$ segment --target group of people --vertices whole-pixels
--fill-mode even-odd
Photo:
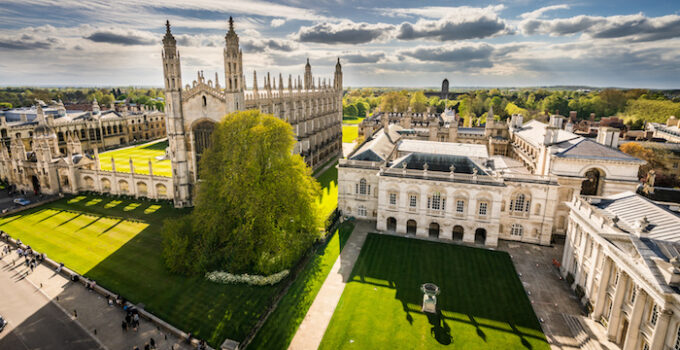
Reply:
[[[42,262],[45,258],[44,254],[36,252],[35,253],[29,245],[24,248],[22,248],[21,240],[17,240],[17,249],[16,251],[19,257],[19,258],[23,257],[26,266],[30,268],[31,272],[36,268],[38,264]],[[5,247],[9,252],[9,247]]]
[[[150,341],[145,344],[143,349],[145,350],[149,350],[156,349],[156,344],[154,338],[150,338]],[[133,349],[134,350],[140,350],[138,346],[134,346]]]
[[[126,315],[122,323],[122,327],[123,331],[127,331],[128,329],[132,329],[136,332],[139,326],[139,314],[137,309],[133,307],[129,307],[127,304],[123,306],[124,311],[126,311]]]

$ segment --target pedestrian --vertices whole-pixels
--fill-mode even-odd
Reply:
[[[126,332],[127,330],[127,322],[126,324],[125,320],[123,320],[121,326],[123,331]]]
[[[149,343],[145,343],[144,348],[144,350],[149,350],[151,349]]]
[[[128,312],[125,317],[125,320],[126,324],[131,325],[132,321],[132,319],[130,313]]]
[[[60,273],[62,269],[64,266],[64,264],[62,263],[60,263],[56,270],[56,273]]]
[[[134,350],[139,350],[138,346],[134,346],[133,349]]]
[[[151,337],[149,342],[152,349],[156,349],[156,345],[155,340],[153,337]]]
[[[22,257],[23,255],[23,249],[19,246],[16,251],[19,257]]]

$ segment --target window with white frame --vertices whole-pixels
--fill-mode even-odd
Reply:
[[[520,213],[528,213],[530,208],[530,201],[525,194],[519,194],[514,197],[516,198],[511,200],[510,205],[510,210],[511,212]]]
[[[395,193],[389,193],[389,204],[392,205],[396,205],[397,199],[397,194]]]
[[[629,286],[628,298],[630,303],[634,303],[637,295],[637,289],[633,281],[631,281]]]
[[[487,215],[488,207],[488,203],[486,202],[480,202],[479,204],[479,208],[478,212],[479,216],[485,216]]]
[[[658,308],[656,304],[654,304],[650,312],[649,317],[649,323],[654,326],[656,325],[658,318]]]
[[[361,179],[358,185],[358,193],[362,195],[365,195],[370,193],[370,187],[365,179]]]
[[[367,211],[365,207],[363,206],[359,206],[357,210],[358,215],[363,217],[367,216]]]
[[[456,205],[456,212],[461,214],[464,213],[465,203],[465,201],[463,200],[457,200]]]
[[[640,349],[643,350],[650,350],[650,346],[648,342],[644,339],[642,339]]]
[[[417,195],[413,194],[412,193],[409,197],[409,206],[412,208],[416,208],[417,206]]]
[[[511,235],[514,236],[519,236],[521,237],[523,233],[523,226],[519,224],[513,224],[511,228]]]
[[[445,198],[442,198],[441,193],[437,192],[436,192],[429,196],[428,197],[427,209],[438,210],[445,210]]]
[[[674,343],[673,350],[680,350],[680,325],[677,329],[676,334],[676,338]]]

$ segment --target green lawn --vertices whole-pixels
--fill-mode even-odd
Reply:
[[[312,259],[299,274],[297,278],[279,304],[276,309],[269,317],[248,348],[257,349],[286,349],[293,338],[308,310],[350,235],[354,227],[353,222],[345,222],[334,233],[332,237],[325,246],[319,247]]]
[[[136,173],[149,174],[148,160],[151,160],[153,168],[154,175],[171,177],[172,173],[170,160],[157,161],[155,157],[164,155],[168,145],[168,141],[158,141],[137,146],[100,153],[100,164],[102,170],[112,170],[111,161],[112,156],[115,159],[116,171],[123,172],[130,172],[129,160],[132,158],[134,167]]]
[[[508,254],[504,252],[390,236],[370,234],[367,239],[322,341],[320,349],[425,349],[449,347],[459,349],[550,349]],[[422,295],[420,285],[430,281],[440,287],[441,293],[438,297],[439,314],[434,316],[421,313]]]
[[[80,273],[95,280],[101,285],[121,295],[135,303],[143,303],[147,310],[185,331],[191,331],[195,336],[208,340],[210,344],[216,347],[226,338],[242,340],[255,324],[281,286],[259,287],[243,285],[224,285],[206,281],[202,275],[189,277],[168,273],[161,256],[162,249],[160,231],[164,218],[180,216],[188,211],[174,209],[170,204],[131,200],[121,200],[111,197],[79,196],[71,199],[64,199],[0,219],[0,229]]]
[[[342,128],[342,133],[343,143],[350,143],[357,139],[358,135],[358,126],[356,125],[343,125]]]
[[[322,189],[322,195],[320,201],[320,208],[324,218],[328,217],[336,209],[338,200],[337,177],[338,173],[336,164],[334,164],[321,174],[314,174],[321,185]]]
[[[348,117],[343,117],[342,123],[345,124],[359,124],[366,118],[364,117],[354,117],[356,118]]]

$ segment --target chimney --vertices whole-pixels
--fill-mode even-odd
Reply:
[[[572,121],[576,121],[577,119],[577,111],[570,111],[569,114],[569,119]]]
[[[619,130],[615,128],[603,126],[599,127],[596,141],[601,144],[615,149],[618,148],[619,136]]]

